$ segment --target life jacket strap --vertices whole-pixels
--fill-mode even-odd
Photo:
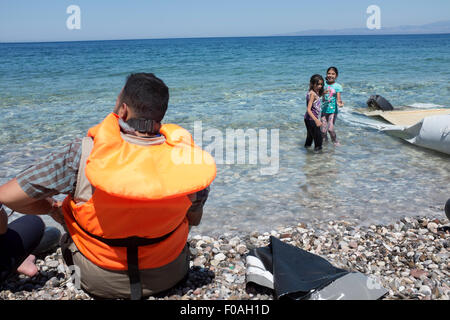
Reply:
[[[127,249],[127,253],[128,275],[130,283],[130,288],[131,300],[142,300],[142,285],[140,280],[140,276],[138,262],[138,246],[128,246]]]
[[[127,124],[137,131],[143,133],[153,134],[157,133],[157,125],[156,127],[157,122],[155,120],[143,119],[138,119],[134,118],[127,121],[126,122]]]
[[[130,285],[131,300],[142,300],[142,285],[140,279],[138,256],[138,246],[144,246],[158,243],[166,239],[175,232],[182,223],[169,233],[157,238],[146,238],[134,236],[123,238],[104,238],[91,233],[84,229],[72,215],[73,219],[81,230],[89,236],[106,244],[109,246],[120,247],[127,247],[127,269]]]

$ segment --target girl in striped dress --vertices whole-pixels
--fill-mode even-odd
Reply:
[[[322,75],[316,74],[311,77],[310,81],[309,90],[306,96],[307,106],[307,110],[304,116],[304,120],[307,131],[307,137],[305,143],[305,149],[311,146],[314,140],[314,151],[320,151],[322,148],[322,143],[323,139],[320,127],[322,126],[321,117],[321,97],[323,96],[324,88],[323,90],[324,81]]]

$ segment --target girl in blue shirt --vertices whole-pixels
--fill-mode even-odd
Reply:
[[[338,111],[338,107],[343,107],[344,105],[341,98],[342,86],[336,82],[338,75],[338,71],[336,67],[330,67],[327,71],[326,81],[324,85],[324,93],[322,107],[322,125],[321,130],[324,141],[327,141],[327,133],[329,133],[332,141],[336,147],[340,145],[337,139],[336,133],[334,128],[337,115]]]

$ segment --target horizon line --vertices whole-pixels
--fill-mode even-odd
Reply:
[[[39,41],[41,40],[33,41],[5,41],[7,42],[0,41],[0,44],[16,44],[39,43],[54,43],[77,42],[84,42],[107,41],[127,41],[150,40],[161,40],[194,39],[209,39],[232,38],[263,38],[286,37],[332,37],[355,36],[398,36],[402,35],[404,36],[427,35],[445,35],[450,34],[449,32],[435,32],[431,33],[399,33],[377,34],[334,34],[300,35],[271,35],[249,36],[210,36],[188,37],[173,37],[151,38],[136,38],[114,39],[97,39],[75,40],[59,40]]]

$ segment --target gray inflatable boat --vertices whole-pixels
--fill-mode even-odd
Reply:
[[[398,137],[412,144],[440,152],[450,155],[450,109],[427,109],[423,110],[413,109],[385,111],[380,109],[374,110],[372,103],[367,110],[362,111],[363,114],[372,118],[377,118],[383,121],[378,127],[380,131],[385,132],[393,136]]]

